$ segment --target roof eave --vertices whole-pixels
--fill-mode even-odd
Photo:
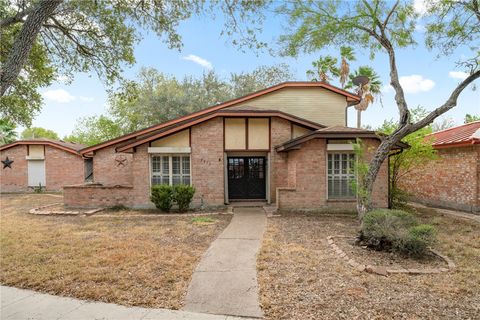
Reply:
[[[7,144],[0,146],[0,151],[6,150],[13,147],[20,145],[48,145],[55,148],[60,149],[78,156],[83,156],[78,152],[80,151],[60,145],[50,141],[43,141],[27,140],[23,140],[21,141],[16,141],[9,144]]]

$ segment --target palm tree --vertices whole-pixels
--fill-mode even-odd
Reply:
[[[0,119],[0,144],[7,144],[12,142],[16,140],[17,138],[17,133],[15,132],[15,128],[16,126],[7,120],[5,119]]]
[[[342,88],[345,88],[345,84],[349,76],[350,70],[349,61],[354,61],[355,59],[353,48],[349,47],[342,46],[340,49],[341,60],[340,71],[340,78],[339,80],[341,84]]]
[[[349,76],[350,80],[345,87],[348,90],[356,86],[353,83],[353,79],[362,76],[367,77],[369,81],[360,87],[358,89],[358,93],[361,94],[362,98],[361,102],[354,106],[357,111],[357,127],[360,128],[361,126],[361,112],[366,110],[370,104],[374,102],[374,99],[381,95],[381,91],[382,83],[378,75],[374,70],[374,69],[368,66],[361,66],[351,74]]]
[[[313,81],[319,81],[323,82],[328,83],[332,76],[340,76],[340,70],[336,67],[338,59],[331,56],[324,56],[326,57],[321,57],[316,61],[312,62],[312,66],[316,69],[314,70],[308,70],[307,75],[311,77]]]

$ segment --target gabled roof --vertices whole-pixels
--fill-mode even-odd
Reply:
[[[213,106],[209,107],[193,113],[171,120],[128,134],[114,139],[109,140],[93,146],[88,147],[80,151],[83,154],[91,153],[96,150],[124,142],[128,140],[135,139],[140,136],[183,122],[183,121],[193,119],[237,104],[246,102],[257,97],[268,94],[272,92],[286,88],[303,88],[308,87],[319,88],[323,88],[344,96],[349,103],[354,104],[359,103],[361,99],[360,97],[347,91],[324,82],[285,82],[232,100]]]
[[[77,152],[85,147],[85,145],[79,144],[72,142],[68,142],[61,140],[57,140],[42,138],[34,138],[36,139],[20,140],[11,143],[0,146],[0,151],[4,150],[20,145],[46,145],[66,151],[80,156],[81,155]]]
[[[435,132],[426,136],[426,139],[432,139],[432,146],[435,148],[443,148],[450,147],[467,146],[475,144],[480,144],[480,121],[476,121],[441,131]]]
[[[158,139],[185,129],[190,127],[198,123],[217,117],[277,117],[285,119],[297,124],[313,129],[318,129],[323,128],[326,126],[277,110],[257,110],[253,109],[249,110],[228,110],[224,109],[209,113],[205,115],[196,117],[192,119],[188,119],[181,122],[158,130],[146,135],[143,135],[135,139],[126,141],[115,149],[119,152],[127,152],[128,150],[145,143],[156,140]]]
[[[276,151],[280,152],[285,151],[296,149],[302,144],[310,140],[315,139],[343,139],[366,138],[371,138],[381,140],[381,136],[373,131],[355,128],[340,126],[332,126],[330,127],[322,128],[299,137],[295,138],[275,147]],[[398,149],[409,148],[408,144],[402,142],[398,142],[392,149]]]

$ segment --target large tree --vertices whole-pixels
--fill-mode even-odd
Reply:
[[[52,130],[43,128],[41,127],[32,127],[30,128],[26,128],[21,134],[21,138],[24,139],[47,138],[50,139],[58,140],[59,138],[58,134]]]
[[[199,13],[201,8],[209,9],[215,6],[216,1],[208,3],[202,0],[183,1],[169,0],[109,0],[95,1],[73,0],[13,0],[0,2],[0,64],[0,116],[20,124],[28,126],[41,107],[42,99],[37,89],[47,86],[60,76],[72,79],[74,72],[96,72],[100,79],[109,84],[121,79],[122,68],[126,65],[132,65],[135,61],[133,53],[135,44],[140,40],[142,30],[153,31],[172,48],[181,48],[181,38],[177,31],[179,22],[188,18],[193,14]],[[219,7],[227,11],[225,6]]]
[[[438,117],[456,106],[458,97],[466,87],[480,77],[479,59],[480,55],[480,21],[479,0],[458,1],[454,0],[425,0],[425,11],[420,14],[414,10],[412,1],[390,1],[378,0],[338,1],[334,0],[316,1],[295,0],[287,2],[268,1],[263,3],[267,7],[276,6],[276,12],[289,18],[288,24],[289,28],[280,38],[283,47],[282,54],[295,57],[300,53],[315,53],[323,49],[348,45],[360,50],[365,49],[370,51],[370,56],[373,60],[377,53],[387,54],[389,66],[390,83],[395,92],[395,101],[399,114],[398,127],[390,134],[384,137],[368,166],[368,171],[360,182],[363,196],[359,197],[357,206],[360,220],[372,206],[371,197],[373,186],[381,165],[387,158],[392,147],[408,135],[430,124]],[[450,54],[461,48],[472,53],[457,64],[459,68],[463,68],[469,75],[455,87],[454,87],[446,100],[432,109],[426,116],[414,122],[398,75],[397,56],[398,50],[419,45],[414,34],[416,26],[419,21],[426,24],[426,47],[438,50],[438,55]]]

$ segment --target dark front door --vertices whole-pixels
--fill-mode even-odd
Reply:
[[[265,157],[228,157],[228,187],[229,199],[265,199],[266,195],[266,170],[265,172],[266,164]]]

